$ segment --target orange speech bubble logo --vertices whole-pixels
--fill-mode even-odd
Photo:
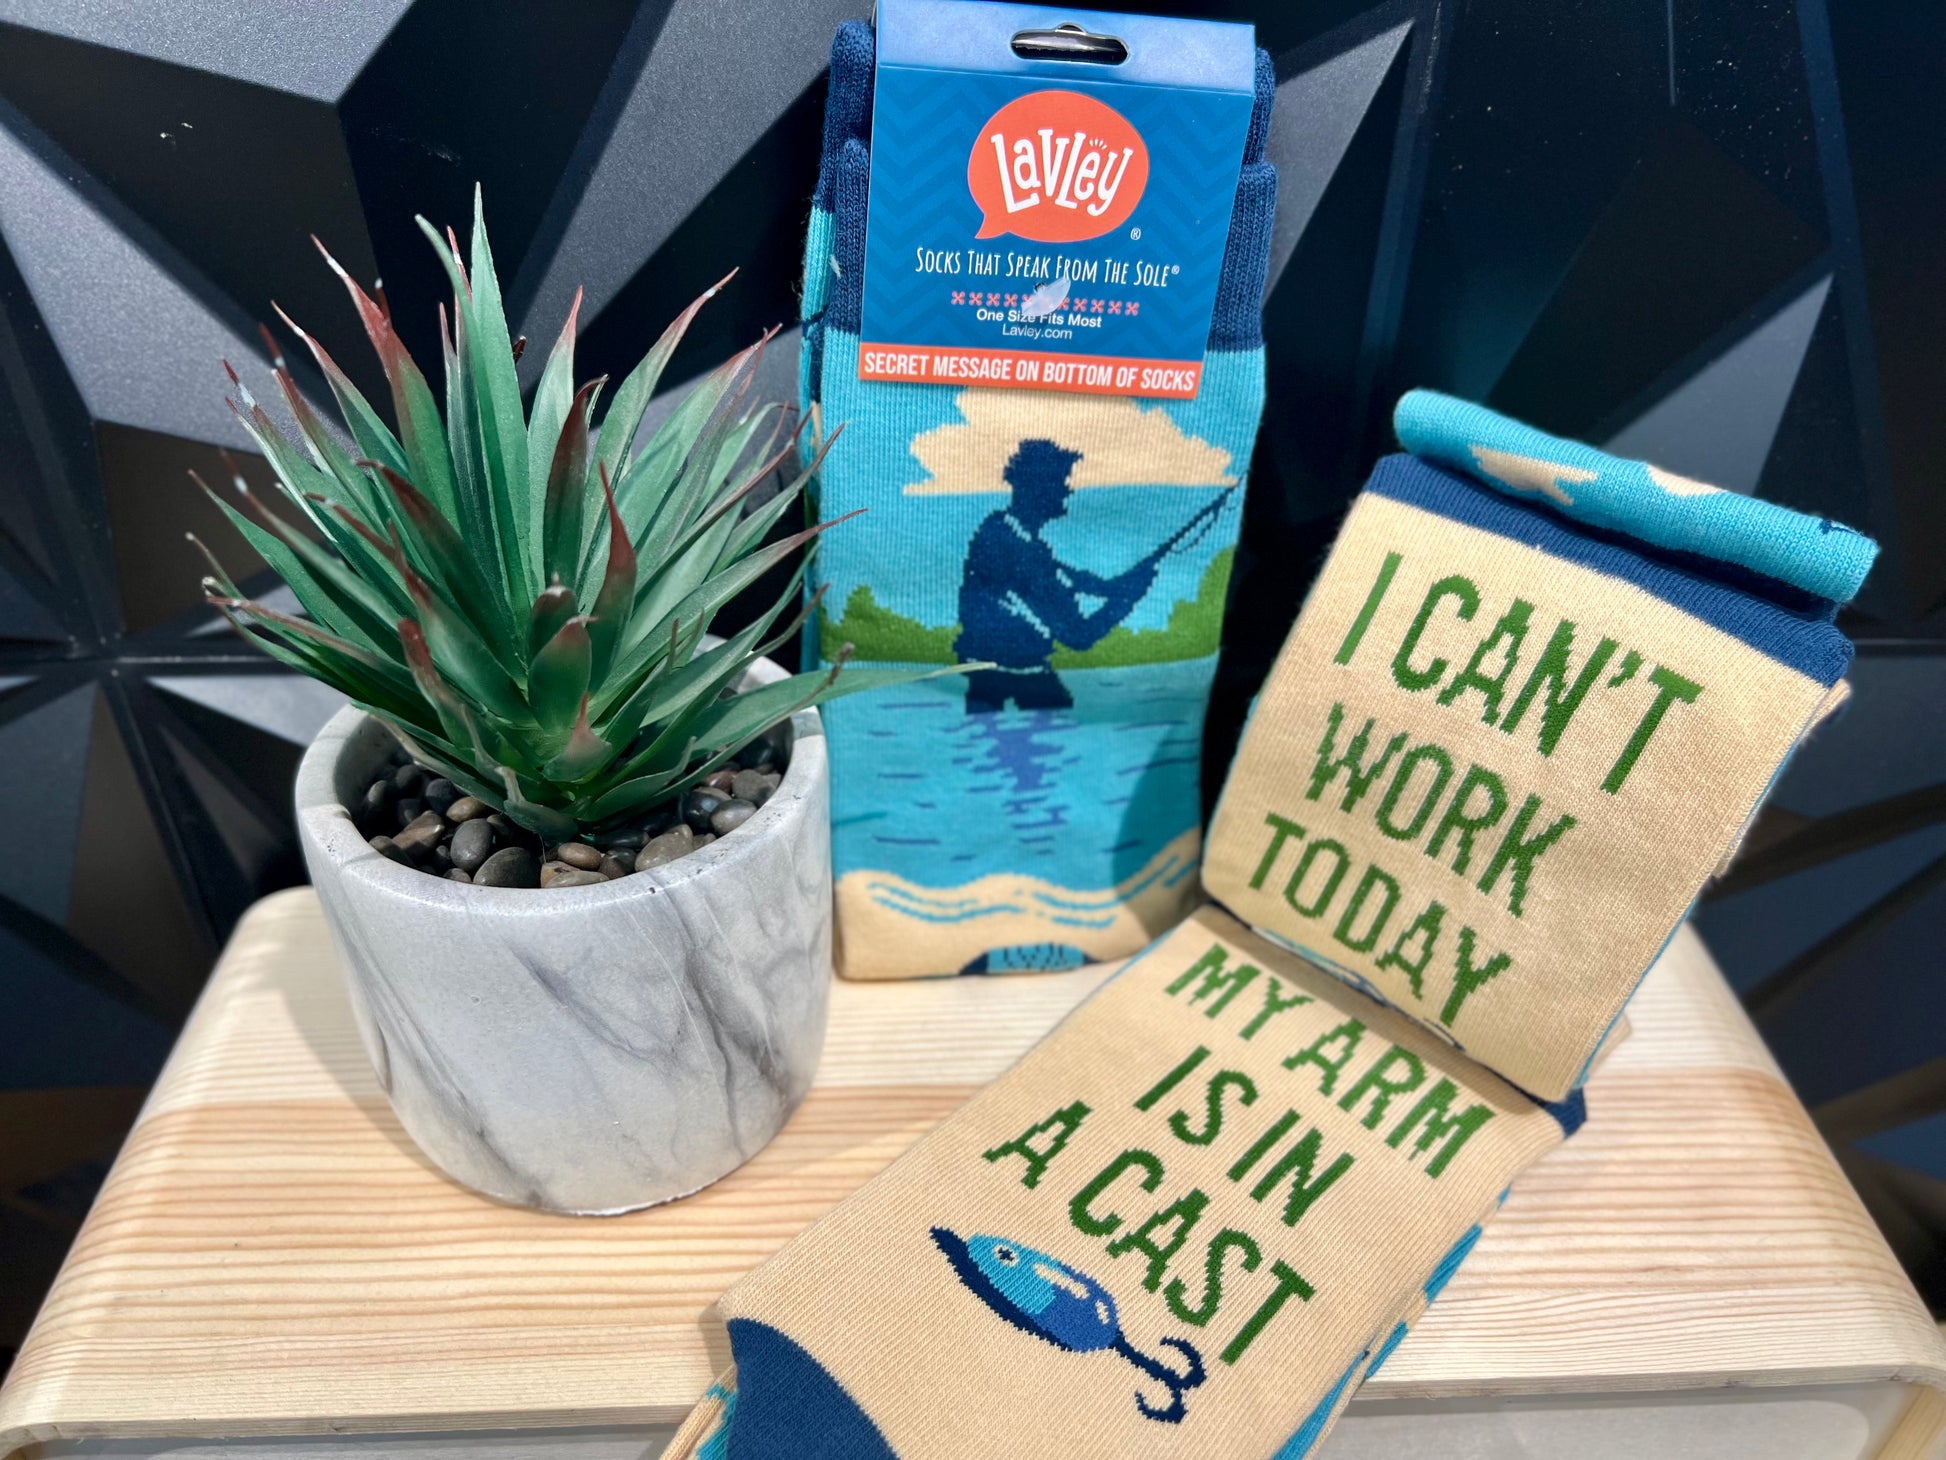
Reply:
[[[1045,90],[1020,97],[999,109],[979,132],[968,159],[968,187],[984,218],[976,237],[984,239],[1007,233],[1038,242],[1071,243],[1101,236],[1127,221],[1142,197],[1149,174],[1148,148],[1137,129],[1117,111],[1092,97],[1066,90]]]

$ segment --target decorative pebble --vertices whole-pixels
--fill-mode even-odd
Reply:
[[[534,888],[540,885],[540,864],[532,852],[523,847],[515,846],[504,848],[488,857],[478,868],[474,875],[474,882],[478,885],[501,887]]]
[[[396,794],[388,778],[373,782],[360,800],[360,816],[368,820],[377,821],[391,804]]]
[[[392,777],[392,783],[401,794],[410,795],[417,794],[427,781],[427,774],[424,768],[409,762],[397,768]]]
[[[447,825],[437,812],[428,810],[418,815],[393,836],[393,843],[415,859],[430,858],[432,846],[444,837]]]
[[[545,888],[584,886],[603,884],[608,880],[598,872],[558,862],[545,864],[541,869],[540,885]]]
[[[582,870],[593,870],[599,867],[602,854],[594,847],[581,842],[566,842],[555,847],[553,854],[555,860]]]
[[[437,777],[427,782],[421,792],[422,797],[430,808],[445,814],[453,804],[461,798],[461,793],[452,781],[444,777]]]
[[[733,781],[730,789],[733,797],[751,802],[755,806],[761,807],[778,788],[782,779],[774,773],[756,769],[747,769],[739,772]]]
[[[684,820],[679,803],[669,803],[656,810],[644,821],[645,842],[670,830],[677,825],[683,824]]]
[[[688,792],[683,801],[684,817],[691,828],[700,833],[710,830],[710,819],[728,798],[711,789],[707,789],[699,786]]]
[[[714,772],[699,783],[722,792],[729,793],[736,772],[727,767]]]
[[[710,818],[710,826],[715,833],[722,835],[734,831],[755,814],[758,808],[750,801],[739,799],[731,799],[720,805]]]
[[[486,803],[472,796],[463,796],[449,804],[444,813],[447,819],[457,823],[461,823],[488,816],[492,810]]]
[[[602,857],[598,870],[605,879],[615,880],[628,875],[633,871],[632,861],[624,861],[611,854]]]
[[[395,805],[395,814],[398,826],[402,829],[427,810],[423,799],[416,797],[402,797]]]
[[[696,844],[696,835],[687,824],[679,824],[675,828],[656,837],[647,843],[635,857],[634,870],[640,872],[667,864],[693,850]]]
[[[469,884],[474,880],[470,874],[456,866],[446,871],[445,876],[448,880]]]
[[[495,840],[494,828],[484,819],[463,821],[453,834],[449,849],[454,866],[469,873],[476,872],[494,852]]]
[[[761,769],[769,766],[777,760],[777,747],[767,739],[759,739],[744,748],[739,754],[739,762],[747,769]]]
[[[649,838],[650,834],[643,826],[621,831],[607,833],[594,839],[596,845],[604,850],[617,853],[632,853],[639,850]]]
[[[433,845],[431,854],[435,872],[443,873],[451,868],[452,862],[449,844],[445,839]]]
[[[410,866],[411,860],[407,853],[402,849],[389,837],[381,835],[369,838],[369,844],[374,851],[400,864]]]
[[[695,845],[695,849],[700,849],[711,844],[718,839],[717,835],[713,833],[705,833],[697,838]]]

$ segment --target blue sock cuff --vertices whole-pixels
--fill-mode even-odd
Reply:
[[[1830,622],[1829,601],[1812,599],[1791,586],[1694,553],[1678,553],[1645,546],[1640,538],[1575,521],[1545,501],[1519,500],[1506,490],[1495,490],[1471,477],[1413,456],[1398,454],[1380,459],[1364,489],[1515,541],[1630,583],[1829,687],[1847,672],[1855,651],[1847,637]]]
[[[1268,52],[1259,46],[1255,53],[1254,87],[1255,93],[1252,113],[1246,138],[1242,161],[1246,165],[1263,161],[1269,133],[1276,86],[1273,64]]]
[[[845,143],[833,169],[833,207],[832,254],[834,265],[827,287],[826,324],[855,335],[861,333],[870,160],[867,143],[854,138]]]
[[[1260,161],[1247,164],[1241,173],[1212,316],[1208,345],[1209,350],[1245,350],[1262,346],[1262,308],[1273,230],[1278,177],[1272,164]]]
[[[1393,423],[1401,444],[1416,456],[1456,469],[1501,492],[1543,503],[1579,522],[1667,550],[1735,565],[1837,605],[1853,599],[1878,553],[1876,542],[1849,527],[1715,487],[1539,431],[1481,406],[1430,391],[1414,390],[1400,398]]]
[[[870,1416],[816,1358],[782,1331],[755,1320],[731,1319],[727,1326],[737,1370],[738,1395],[733,1422],[728,1426],[728,1460],[897,1460]]]
[[[1576,1088],[1560,1100],[1546,1104],[1542,1107],[1561,1126],[1564,1136],[1571,1137],[1585,1124],[1587,1113],[1585,1094],[1582,1089]]]
[[[830,210],[834,206],[831,194],[838,159],[849,140],[868,140],[874,87],[875,37],[871,27],[863,21],[847,20],[838,27],[832,45],[818,185],[814,200],[816,206]]]

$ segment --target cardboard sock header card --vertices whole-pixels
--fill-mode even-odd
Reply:
[[[1629,996],[1708,878],[1724,863],[1797,740],[1840,698],[1853,648],[1831,620],[1868,570],[1876,547],[1852,530],[1567,442],[1441,395],[1414,391],[1399,404],[1395,427],[1414,454],[1381,460],[1363,491],[1257,702],[1212,826],[1205,871],[1208,890],[1241,918],[1366,988],[1529,1092],[1553,1100],[1574,1087]]]
[[[1199,394],[1212,318],[1224,308],[1222,277],[1240,171],[1250,161],[1258,66],[1251,27],[1241,24],[955,0],[878,0],[877,48],[857,376],[863,380],[1191,400]]]

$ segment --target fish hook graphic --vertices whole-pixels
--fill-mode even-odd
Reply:
[[[1168,1423],[1179,1423],[1186,1413],[1184,1393],[1202,1384],[1207,1376],[1201,1354],[1185,1340],[1165,1336],[1157,1341],[1162,1345],[1177,1350],[1188,1360],[1188,1371],[1179,1375],[1153,1356],[1142,1353],[1129,1344],[1125,1336],[1118,1333],[1112,1345],[1114,1351],[1167,1388],[1171,1396],[1168,1404],[1160,1409],[1152,1407],[1138,1389],[1135,1395],[1137,1407],[1146,1417]]]
[[[1184,1393],[1202,1384],[1208,1376],[1200,1354],[1188,1341],[1165,1337],[1159,1342],[1187,1359],[1187,1369],[1180,1373],[1157,1357],[1134,1349],[1121,1330],[1115,1300],[1099,1282],[1055,1258],[1007,1238],[984,1235],[962,1238],[944,1227],[933,1227],[930,1234],[965,1286],[1005,1321],[1063,1350],[1081,1353],[1111,1350],[1169,1391],[1169,1403],[1153,1406],[1139,1390],[1134,1394],[1138,1409],[1145,1417],[1164,1423],[1180,1423],[1186,1413]]]

